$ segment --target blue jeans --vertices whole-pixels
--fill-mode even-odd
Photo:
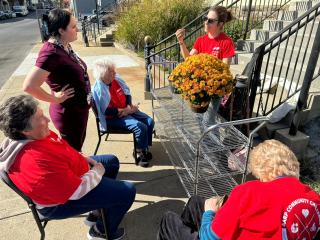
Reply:
[[[140,149],[145,150],[150,146],[152,145],[152,137],[154,125],[154,120],[146,114],[140,111],[137,112],[122,118],[107,119],[107,127],[115,127],[119,128],[126,129],[133,132],[136,140],[137,142],[137,148]]]
[[[106,221],[108,236],[112,237],[118,228],[119,225],[124,216],[131,206],[134,201],[136,192],[134,185],[130,182],[114,180],[117,176],[119,168],[119,161],[117,157],[113,155],[98,155],[94,156],[91,156],[91,158],[103,164],[106,170],[101,182],[93,189],[80,199],[76,200],[70,200],[63,204],[56,206],[39,209],[40,214],[50,219],[64,219],[91,211],[104,208],[106,214]],[[104,228],[101,218],[97,222],[97,227],[100,232],[104,233]]]

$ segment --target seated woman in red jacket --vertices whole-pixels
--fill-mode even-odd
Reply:
[[[0,150],[0,171],[5,171],[16,186],[36,203],[37,211],[42,215],[50,219],[62,219],[102,208],[106,210],[107,234],[110,240],[121,240],[125,233],[123,228],[118,228],[121,221],[135,199],[135,187],[129,182],[115,180],[119,169],[119,161],[115,155],[105,155],[86,157],[81,154],[48,128],[49,119],[44,115],[42,109],[38,107],[38,103],[31,96],[21,95],[9,99],[0,106],[0,128],[7,137],[2,144]],[[96,223],[91,219],[92,225],[88,233],[88,239],[106,239],[102,222],[98,215]]]
[[[299,180],[299,162],[293,153],[287,146],[276,140],[267,140],[256,147],[251,151],[249,159],[249,165],[253,175],[259,179],[242,184],[234,188],[225,204],[220,209],[217,204],[217,198],[213,198],[206,200],[198,196],[194,196],[190,198],[181,216],[171,212],[166,213],[162,220],[160,225],[159,240],[210,240],[220,239],[227,240],[249,240],[264,239],[291,240],[302,239],[306,240],[317,239],[316,235],[320,228],[320,196],[308,186],[303,184]]]

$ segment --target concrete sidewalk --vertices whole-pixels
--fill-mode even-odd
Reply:
[[[111,153],[117,155],[121,162],[119,179],[131,181],[135,183],[137,190],[136,200],[122,223],[127,233],[126,240],[151,240],[155,239],[161,217],[166,210],[171,210],[180,212],[186,200],[186,195],[164,149],[158,139],[154,139],[154,144],[152,148],[153,160],[150,168],[142,168],[135,165],[132,155],[133,144],[131,135],[110,135],[108,142],[101,142],[98,154]],[[100,47],[84,47],[80,36],[78,41],[71,45],[88,65],[91,84],[93,84],[92,71],[92,64],[96,59],[106,57],[111,59],[116,63],[118,71],[127,82],[131,89],[134,102],[140,102],[140,108],[147,113],[151,114],[151,102],[144,99],[144,79],[145,73],[144,62],[129,52],[115,47],[104,48]],[[0,187],[0,223],[1,239],[14,240],[39,239],[40,235],[32,216],[25,202],[1,182]],[[67,239],[71,240],[86,239],[88,228],[83,223],[84,217],[80,216],[75,218],[49,222],[46,228],[46,239]],[[22,83],[26,75],[34,64],[38,52],[43,43],[38,43],[10,78],[0,90],[0,103],[9,97],[22,94]],[[93,154],[98,139],[97,134],[95,120],[92,112],[90,112],[87,135],[83,149],[84,153],[88,155]],[[48,103],[42,102],[41,105],[48,115]],[[50,128],[56,131],[50,122]],[[1,132],[0,141],[4,138]]]

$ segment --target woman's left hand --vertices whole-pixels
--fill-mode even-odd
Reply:
[[[120,118],[124,117],[131,114],[132,113],[131,110],[130,106],[128,106],[125,108],[117,110],[119,111],[118,116]]]
[[[89,157],[87,157],[87,159],[88,163],[92,166],[95,166],[97,163],[97,161],[92,159]]]
[[[205,202],[205,211],[209,211],[210,210],[214,212],[217,212],[219,209],[218,204],[217,206],[218,199],[214,197],[213,198],[207,199]]]
[[[132,105],[131,108],[132,113],[134,113],[138,111],[139,109],[138,105]]]

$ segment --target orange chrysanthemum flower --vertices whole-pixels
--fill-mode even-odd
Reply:
[[[189,100],[191,103],[200,105],[209,101],[211,97],[217,96],[221,97],[233,91],[235,81],[229,69],[229,66],[214,56],[207,54],[199,54],[190,56],[183,62],[178,65],[171,73],[168,79],[177,90],[183,94],[184,99]]]

